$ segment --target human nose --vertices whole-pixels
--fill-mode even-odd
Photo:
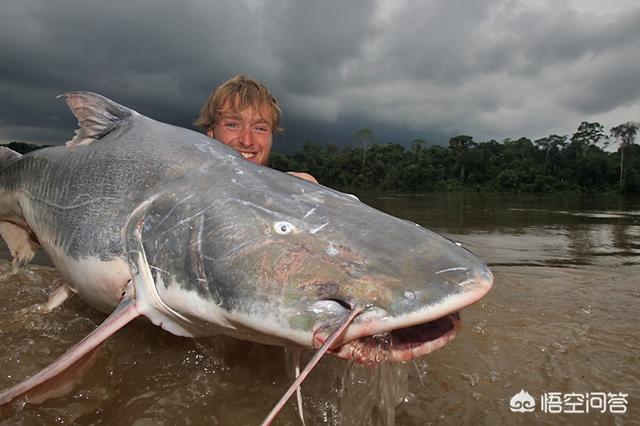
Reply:
[[[249,126],[242,126],[238,139],[239,143],[246,147],[252,146],[253,142],[253,135]]]

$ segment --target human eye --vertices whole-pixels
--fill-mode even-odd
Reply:
[[[266,123],[258,123],[254,128],[257,132],[261,132],[261,133],[270,131],[270,126]]]
[[[234,120],[226,120],[224,121],[223,122],[223,126],[226,128],[232,129],[236,129],[240,127],[240,123]]]

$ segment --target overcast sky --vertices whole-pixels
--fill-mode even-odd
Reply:
[[[57,95],[74,89],[95,91],[153,118],[189,128],[213,87],[236,74],[244,73],[264,82],[279,100],[284,111],[286,132],[276,145],[285,151],[306,139],[318,143],[353,144],[356,130],[370,128],[377,142],[409,143],[418,137],[443,144],[457,134],[470,134],[477,141],[523,136],[535,139],[554,133],[572,135],[581,121],[597,121],[609,128],[623,122],[640,120],[640,3],[636,0],[465,0],[311,1],[115,0],[96,2],[85,0],[2,0],[0,7],[0,143],[17,140],[58,145],[71,138],[76,122]]]

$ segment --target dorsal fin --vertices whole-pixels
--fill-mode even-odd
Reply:
[[[76,92],[70,92],[59,96],[64,96],[68,105],[75,116],[78,120],[79,129],[75,130],[75,136],[65,144],[69,148],[93,143],[103,137],[115,128],[124,120],[132,116],[137,114],[135,111],[118,104],[103,96],[91,92],[81,91]]]

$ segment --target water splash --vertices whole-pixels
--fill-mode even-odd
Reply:
[[[395,424],[396,408],[408,395],[408,377],[412,367],[410,363],[405,364],[384,362],[374,367],[367,367],[348,361],[327,357],[317,367],[302,386],[303,403],[305,416],[309,424],[348,425],[371,425],[390,426]],[[292,377],[293,370],[294,349],[285,349],[285,367]],[[310,356],[303,353],[303,361]]]

